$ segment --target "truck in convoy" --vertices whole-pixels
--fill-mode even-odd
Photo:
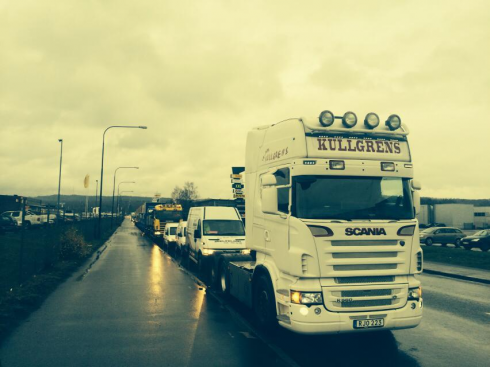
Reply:
[[[420,185],[413,177],[413,166],[407,137],[409,132],[398,115],[391,115],[382,126],[376,113],[368,113],[362,126],[357,125],[357,117],[352,111],[338,117],[329,111],[323,111],[318,118],[293,118],[268,126],[262,126],[248,133],[246,148],[245,186],[246,208],[246,247],[252,251],[250,257],[234,254],[221,254],[216,257],[211,269],[213,283],[225,294],[233,296],[253,309],[260,324],[266,327],[279,325],[295,332],[306,334],[322,334],[416,327],[421,322],[423,305],[421,285],[415,275],[422,272],[423,256],[419,241],[418,224],[415,215],[420,206]]]
[[[162,238],[167,224],[172,223],[178,224],[178,223],[182,218],[182,206],[179,204],[159,204],[154,207],[152,212],[149,216],[149,223],[147,224],[151,226],[151,234],[156,238]]]

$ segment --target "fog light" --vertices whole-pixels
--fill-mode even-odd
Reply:
[[[316,315],[320,315],[321,314],[321,310],[318,306],[316,309],[315,307],[315,313]]]
[[[241,249],[241,254],[248,255],[252,252],[251,251],[250,249],[243,249],[242,251]]]
[[[401,125],[401,120],[399,116],[395,114],[393,114],[389,116],[386,122],[386,126],[388,126],[391,131],[397,130]]]
[[[381,170],[384,171],[395,171],[395,163],[393,162],[381,162]]]
[[[335,170],[344,170],[345,168],[345,162],[343,161],[331,160],[329,163],[329,165],[330,169]]]
[[[319,117],[319,121],[322,126],[327,127],[331,126],[334,122],[335,116],[334,118],[334,114],[330,111],[326,110],[322,112],[321,113]]]
[[[212,255],[215,251],[211,249],[204,249],[203,248],[202,253],[204,256]]]
[[[351,128],[355,126],[357,123],[357,117],[355,113],[348,111],[350,112],[346,112],[343,117],[342,120],[343,125],[347,128]]]
[[[368,113],[365,118],[364,123],[367,128],[372,129],[376,128],[379,125],[380,121],[379,116],[375,113],[371,113]]]
[[[300,310],[300,313],[304,316],[308,315],[309,311],[310,310],[306,307],[302,307]]]

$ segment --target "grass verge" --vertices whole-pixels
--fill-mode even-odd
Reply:
[[[0,295],[0,346],[15,328],[34,311],[39,308],[47,297],[64,281],[70,276],[97,251],[107,240],[117,228],[112,231],[105,231],[100,240],[96,240],[88,241],[91,251],[81,258],[69,260],[61,261],[33,276],[21,285],[12,289],[4,294]]]
[[[472,251],[468,251],[460,248],[456,248],[433,246],[429,247],[427,246],[423,246],[424,260],[449,265],[454,265],[467,267],[486,270],[490,270],[490,252]]]

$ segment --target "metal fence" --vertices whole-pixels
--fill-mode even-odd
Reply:
[[[61,260],[60,254],[61,242],[68,232],[75,230],[77,234],[89,247],[99,244],[110,236],[115,228],[121,224],[121,219],[115,219],[112,227],[110,218],[102,218],[100,242],[95,240],[97,220],[92,219],[70,222],[59,221],[58,223],[35,226],[23,226],[14,232],[0,233],[0,294],[24,282],[34,275],[55,264]]]

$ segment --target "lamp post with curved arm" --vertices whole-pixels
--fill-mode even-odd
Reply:
[[[116,210],[119,215],[119,203],[120,191],[119,189],[121,184],[134,184],[137,182],[131,181],[123,181],[118,184],[118,192],[117,196],[118,195],[116,208],[117,208]]]
[[[103,135],[102,153],[101,164],[100,190],[99,201],[99,209],[98,226],[97,237],[100,238],[101,232],[102,207],[103,191],[103,184],[104,162],[105,139],[105,135],[106,133],[109,129],[116,128],[130,128],[143,129],[147,129],[147,127],[145,126],[141,126],[113,125],[115,126],[110,126],[105,129]]]
[[[127,193],[131,193],[135,191],[122,191],[119,193],[118,200],[118,215],[119,213],[120,208],[119,210],[120,206],[122,210],[123,205],[122,204],[122,199],[120,199],[122,194]]]
[[[139,169],[139,167],[127,167],[123,166],[125,167],[118,167],[114,172],[113,193],[112,196],[111,219],[111,230],[113,227],[114,209],[115,195],[115,191],[116,175],[118,170],[121,169]]]

